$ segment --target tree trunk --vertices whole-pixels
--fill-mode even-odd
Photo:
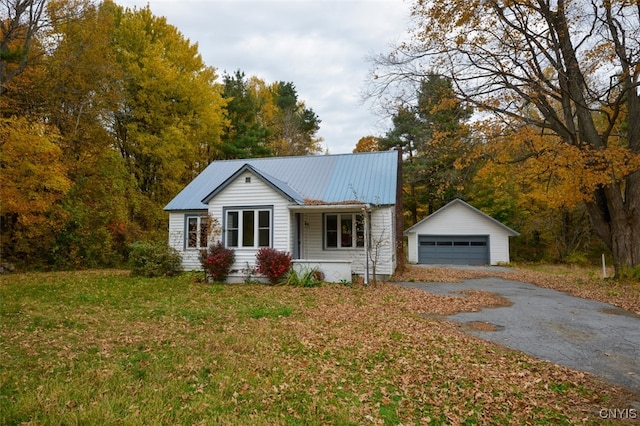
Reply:
[[[595,231],[605,243],[611,252],[615,269],[615,277],[618,278],[622,270],[640,265],[640,170],[627,177],[623,185],[612,185],[599,189],[595,195],[595,200],[586,204]]]

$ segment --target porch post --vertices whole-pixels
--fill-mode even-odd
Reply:
[[[365,266],[364,283],[367,287],[369,284],[369,271],[370,239],[369,213],[369,210],[366,205],[362,209],[364,220],[364,237],[365,259]]]

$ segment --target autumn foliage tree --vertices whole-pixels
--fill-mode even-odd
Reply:
[[[580,0],[453,1],[447,2],[416,2],[412,8],[413,22],[410,39],[400,45],[391,54],[378,57],[372,74],[378,93],[383,97],[389,90],[433,71],[450,78],[457,95],[480,110],[491,114],[492,125],[499,125],[506,135],[524,133],[518,140],[520,158],[546,157],[557,171],[557,179],[565,178],[587,208],[594,230],[611,251],[617,272],[640,264],[640,168],[638,161],[640,149],[640,93],[638,89],[640,72],[640,8],[636,2],[618,0],[599,2]],[[572,197],[572,193],[559,184],[557,197]]]
[[[256,92],[257,103],[246,103],[232,78],[221,82],[214,68],[205,64],[196,46],[163,18],[154,16],[149,6],[129,9],[108,0],[12,0],[0,2],[0,189],[0,232],[3,261],[16,263],[19,268],[73,268],[123,265],[133,241],[142,240],[165,243],[167,239],[165,204],[213,160],[240,156],[261,156],[273,154],[270,135],[277,135],[282,126],[278,122],[283,107],[290,108],[294,130],[300,130],[309,153],[313,152],[318,120],[297,96],[293,85],[264,84],[266,94]],[[246,116],[260,125],[256,130],[243,127]]]
[[[462,160],[475,162],[476,173],[466,191],[468,200],[476,207],[520,232],[520,236],[512,241],[512,259],[532,261],[556,261],[572,263],[583,263],[600,258],[601,253],[606,250],[601,241],[594,235],[583,200],[582,187],[589,184],[593,174],[584,167],[575,151],[561,152],[548,148],[556,143],[553,136],[548,136],[549,140],[537,134],[531,134],[531,129],[523,128],[516,134],[508,135],[501,129],[496,129],[496,134],[491,135],[489,127],[478,126],[477,132],[486,135],[486,140],[475,153]]]
[[[370,136],[365,136],[359,139],[353,151],[354,153],[363,152],[375,152],[380,150],[379,142],[380,144],[380,138],[375,136],[369,135]]]
[[[38,43],[38,36],[41,31],[49,26],[50,20],[46,18],[45,7],[48,0],[4,0],[0,6],[0,96],[4,93],[7,83],[15,77],[25,71],[32,55],[32,46]]]
[[[139,191],[150,199],[161,204],[174,195],[194,177],[194,171],[200,171],[214,156],[207,158],[202,154],[211,153],[218,143],[223,131],[226,101],[222,97],[221,87],[215,81],[217,77],[213,68],[206,66],[198,52],[197,47],[182,36],[176,28],[168,24],[165,18],[155,17],[148,7],[138,10],[127,10],[117,15],[113,31],[113,47],[121,74],[118,89],[123,92],[124,96],[118,107],[109,113],[109,128],[127,167],[135,178]]]
[[[38,123],[31,123],[23,118],[0,119],[0,168],[2,172],[0,176],[0,213],[2,229],[1,243],[4,258],[32,256],[36,253],[46,257],[46,247],[53,244],[57,234],[61,229],[64,219],[61,215],[60,204],[70,188],[71,183],[66,174],[67,168],[63,161],[62,152],[57,144],[59,135],[54,128]]]
[[[223,75],[224,87],[223,97],[227,100],[228,123],[223,134],[220,149],[224,158],[241,158],[275,156],[310,155],[319,153],[321,140],[317,135],[320,120],[316,113],[299,99],[294,83],[278,81],[270,84],[256,77],[248,77],[239,69],[236,73]]]
[[[461,168],[456,167],[457,160],[471,151],[471,146],[468,127],[465,123],[472,111],[455,96],[449,79],[435,74],[430,74],[420,81],[412,95],[414,101],[405,101],[393,112],[391,128],[378,144],[381,150],[401,146],[406,159],[403,166],[404,198],[404,206],[410,226],[461,194],[466,178]]]
[[[319,153],[321,149],[320,143],[323,140],[316,135],[321,121],[315,112],[299,99],[294,83],[280,81],[271,85],[271,89],[274,94],[277,112],[271,145],[274,155],[279,156],[310,155]]]

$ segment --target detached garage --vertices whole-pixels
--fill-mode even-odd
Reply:
[[[509,237],[519,235],[518,233],[460,199],[456,199],[408,229],[403,234],[408,237],[408,263],[431,264],[460,264],[479,265],[509,263]]]

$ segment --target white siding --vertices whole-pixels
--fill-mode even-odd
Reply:
[[[373,255],[375,256],[377,250],[377,268],[376,273],[380,275],[391,276],[395,270],[396,263],[394,246],[395,234],[395,207],[387,207],[374,210],[372,216],[372,239]]]
[[[366,265],[366,261],[364,248],[344,249],[323,249],[323,212],[305,212],[303,219],[304,226],[301,258],[312,260],[352,260],[352,269],[355,274],[364,275]],[[395,252],[393,248],[394,212],[394,207],[375,208],[372,213],[372,246],[378,248],[371,251],[377,254],[376,275],[391,276],[395,270]],[[331,209],[331,213],[351,212],[358,213],[352,210],[337,210]],[[370,263],[370,271],[372,274],[372,267]]]
[[[510,263],[509,242],[509,237],[506,233],[502,232],[495,232],[490,235],[490,242],[489,240],[490,247],[491,265],[506,264]]]
[[[191,211],[189,212],[171,212],[169,218],[169,246],[174,248],[180,252],[183,259],[182,263],[184,270],[201,270],[202,268],[199,259],[199,250],[195,249],[185,249],[185,239],[186,217],[196,215],[207,215],[206,211],[197,212]]]
[[[418,263],[418,235],[489,235],[490,255],[490,263],[494,265],[502,263],[509,263],[509,233],[503,228],[489,218],[484,216],[461,204],[456,204],[450,206],[445,210],[416,225],[408,235],[408,263]]]
[[[407,239],[408,237],[407,244],[407,260],[409,263],[418,264],[418,255],[417,251],[418,249],[417,232],[419,232],[422,230],[416,230],[416,232],[412,232],[408,234]]]
[[[291,220],[291,215],[288,209],[289,201],[273,188],[251,172],[247,171],[241,175],[234,181],[229,184],[209,202],[209,215],[219,220],[221,226],[223,222],[223,209],[232,207],[251,208],[257,206],[273,206],[272,225],[272,247],[278,250],[291,252],[290,230]],[[235,272],[230,275],[230,281],[242,280],[247,274],[247,266],[251,269],[255,266],[255,258],[258,248],[235,248],[236,261],[232,268]],[[244,178],[251,177],[249,184]],[[222,239],[221,234],[217,239]]]
[[[208,215],[218,220],[220,226],[223,226],[223,213],[225,208],[249,208],[269,206],[272,210],[272,247],[278,250],[293,253],[295,213],[290,211],[289,207],[292,203],[279,192],[248,171],[230,183],[210,201]],[[353,273],[364,275],[365,269],[365,252],[363,248],[353,249],[325,250],[323,246],[323,211],[304,211],[302,215],[302,251],[299,258],[310,260],[351,260]],[[380,276],[389,276],[393,274],[396,264],[393,235],[394,229],[394,210],[393,206],[372,209],[372,237],[373,253],[377,253],[376,273]],[[198,257],[198,250],[185,250],[185,217],[199,212],[171,212],[169,222],[169,245],[180,251],[183,257],[183,266],[185,270],[202,270]],[[235,248],[236,261],[232,269],[237,270],[229,276],[229,281],[241,281],[248,276],[248,270],[254,267],[257,248],[241,248]],[[331,208],[330,213],[349,212],[360,213],[358,211]],[[220,229],[214,240],[221,240],[224,230]],[[250,183],[245,181],[246,177],[251,177]],[[370,273],[373,267],[370,261]]]

